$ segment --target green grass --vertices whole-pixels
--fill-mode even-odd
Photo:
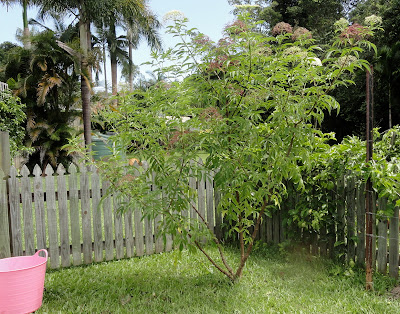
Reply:
[[[400,301],[391,300],[386,290],[393,286],[393,281],[377,276],[375,282],[376,292],[368,292],[364,291],[364,273],[344,269],[336,264],[300,252],[281,255],[277,249],[263,248],[256,251],[249,260],[243,277],[237,284],[232,284],[210,266],[200,253],[193,254],[173,252],[143,257],[53,271],[47,271],[43,307],[36,313],[265,313],[400,313]],[[227,254],[230,260],[239,258],[236,251],[227,248]],[[216,256],[217,252],[211,249],[212,255]]]

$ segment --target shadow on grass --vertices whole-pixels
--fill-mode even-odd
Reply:
[[[234,284],[210,266],[201,254],[193,254],[172,252],[139,258],[102,263],[47,272],[43,307],[37,312],[108,313],[256,313],[281,312],[330,313],[368,311],[375,312],[396,313],[399,303],[390,305],[385,298],[370,294],[366,294],[357,279],[336,274],[331,274],[332,264],[302,252],[282,254],[278,248],[264,246],[256,248],[246,267],[242,280]],[[229,247],[225,249],[230,261],[239,259],[237,250]]]

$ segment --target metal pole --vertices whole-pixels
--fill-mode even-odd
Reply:
[[[372,195],[372,183],[369,176],[366,183],[366,290],[373,290],[373,269],[372,265],[373,259],[373,217],[372,210],[373,212]],[[373,149],[373,68],[371,65],[371,70],[366,72],[366,157],[367,167],[370,167],[370,163],[372,159]]]

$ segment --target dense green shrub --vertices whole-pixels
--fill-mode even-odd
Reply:
[[[6,90],[0,93],[0,131],[8,131],[10,136],[10,150],[12,157],[16,154],[18,150],[22,150],[23,146],[22,142],[25,134],[24,129],[22,125],[26,119],[26,116],[24,112],[25,106],[18,97],[14,97],[11,93],[11,91]]]
[[[165,80],[144,93],[142,98],[123,98],[118,109],[109,113],[109,120],[116,133],[117,152],[135,144],[135,157],[148,163],[146,169],[126,168],[124,162],[117,164],[118,157],[102,166],[112,185],[112,190],[120,191],[124,200],[129,199],[130,203],[124,203],[123,207],[134,206],[143,210],[145,216],[153,218],[162,214],[164,218],[159,227],[164,234],[172,234],[177,247],[199,248],[217,268],[232,280],[239,278],[251,250],[263,214],[270,215],[270,208],[279,206],[286,192],[286,182],[292,181],[300,191],[306,188],[303,176],[313,170],[329,148],[328,142],[335,135],[322,133],[318,128],[326,113],[339,109],[339,105],[329,93],[337,87],[352,83],[350,74],[357,69],[368,69],[367,61],[358,58],[363,46],[371,48],[372,44],[362,38],[358,39],[342,37],[327,51],[323,51],[309,36],[301,36],[294,42],[290,33],[270,37],[251,31],[256,26],[247,24],[245,18],[227,27],[224,38],[217,43],[213,43],[205,36],[186,28],[185,21],[177,21],[168,31],[182,40],[175,48],[162,53],[153,53],[154,61]],[[230,267],[224,256],[220,242],[208,227],[207,219],[192,200],[196,191],[187,184],[193,178],[206,178],[214,172],[214,187],[222,196],[218,209],[227,223],[228,233],[239,239],[241,258],[235,271]],[[221,253],[220,261],[210,258],[203,247],[206,242],[215,244]],[[196,161],[200,155],[207,156],[203,164]],[[316,56],[316,51],[326,56],[321,62]],[[191,213],[190,218],[186,213],[189,208]],[[162,197],[159,192],[162,187]]]

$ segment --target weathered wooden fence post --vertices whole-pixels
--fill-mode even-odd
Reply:
[[[0,259],[2,258],[11,257],[10,245],[9,222],[8,208],[7,193],[6,181],[3,180],[4,174],[1,168],[0,171]]]
[[[10,146],[9,133],[7,132],[0,131],[0,167],[3,171],[5,176],[8,176],[10,171],[11,163]]]
[[[7,181],[3,179],[9,174],[11,163],[10,151],[9,136],[8,132],[0,132],[0,258],[10,257],[11,255],[10,245],[9,222],[8,202],[7,197]]]

